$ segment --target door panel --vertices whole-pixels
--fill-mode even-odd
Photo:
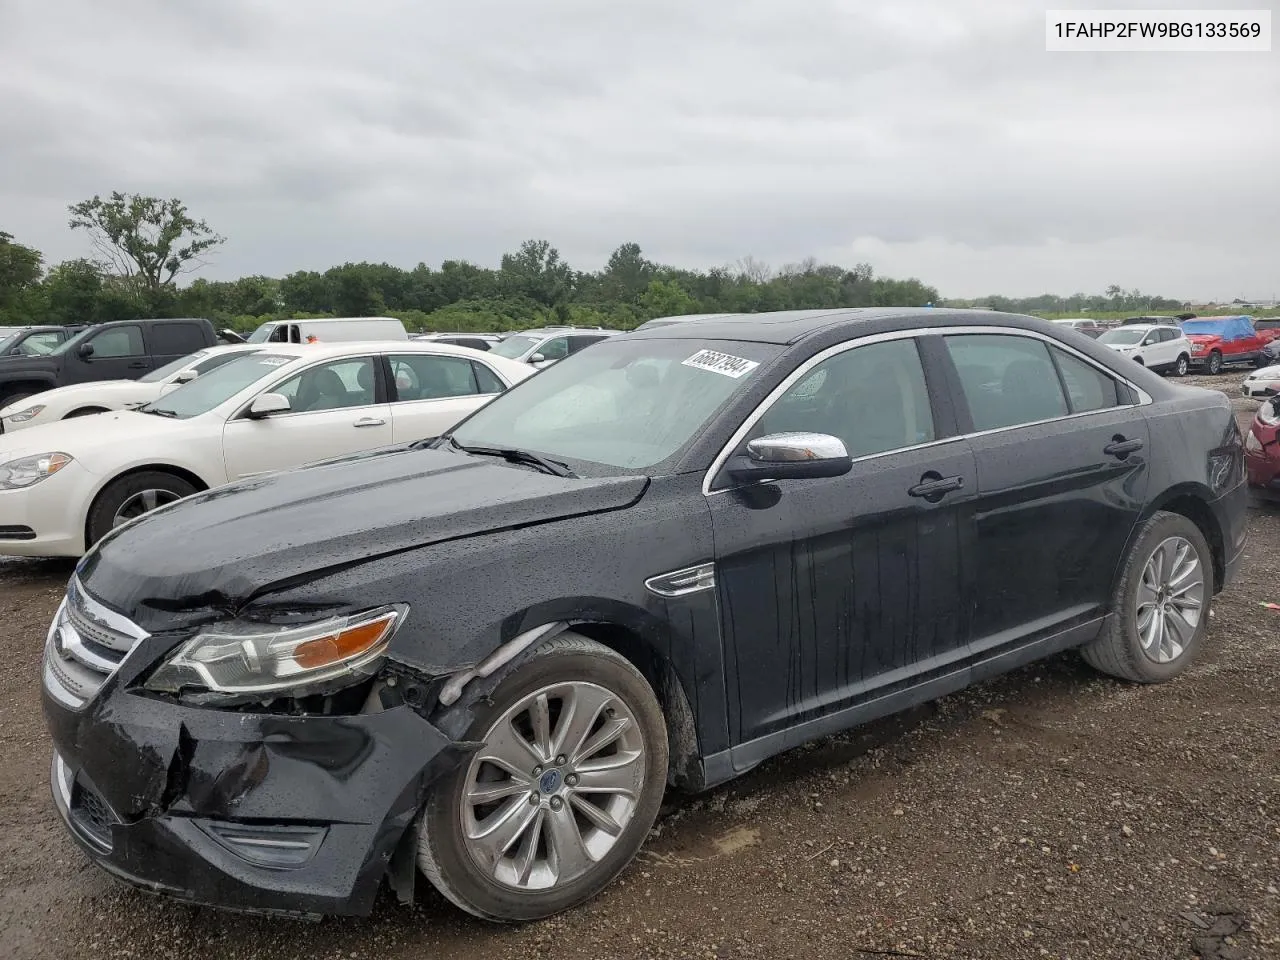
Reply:
[[[739,744],[840,709],[930,668],[965,657],[969,625],[958,615],[974,473],[973,455],[963,439],[936,443],[935,419],[913,338],[854,347],[837,354],[800,376],[749,432],[747,437],[806,430],[838,436],[856,459],[850,474],[834,478],[760,483],[709,495],[716,542],[716,578],[729,670],[732,738]],[[938,498],[911,495],[922,480],[955,477],[964,485]]]
[[[1048,633],[1101,616],[1106,611],[1116,570],[1129,535],[1143,507],[1147,483],[1148,427],[1138,407],[1117,405],[1124,397],[1113,379],[1082,360],[1033,338],[999,335],[945,337],[978,429],[994,423],[1004,428],[969,438],[978,463],[974,553],[973,644],[975,651],[1023,642],[1036,633]],[[1067,402],[1072,413],[1042,422],[1017,425],[1016,420],[1036,417]],[[1117,439],[1142,442],[1142,448],[1119,456],[1105,451]],[[978,382],[981,362],[988,371]]]
[[[136,379],[153,369],[152,359],[147,355],[141,328],[135,324],[103,329],[85,341],[93,345],[95,351],[89,358],[84,358],[74,351],[67,356],[64,379],[68,384],[99,380]]]
[[[858,462],[848,476],[824,480],[782,481],[714,495],[710,498],[717,549],[717,579],[730,673],[731,724],[737,744],[846,706],[875,691],[964,656],[969,632],[961,601],[963,560],[973,493],[959,490],[934,503],[907,493],[931,470],[943,477],[960,476],[973,487],[974,461],[967,444],[961,440]]]
[[[285,395],[291,402],[292,412],[256,420],[233,418],[225,425],[223,441],[224,458],[229,478],[236,479],[392,444],[391,404],[379,401],[383,394],[378,369],[373,357],[356,357],[317,364],[263,391]]]

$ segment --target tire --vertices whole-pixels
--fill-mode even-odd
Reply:
[[[417,859],[420,870],[445,897],[465,911],[492,922],[527,921],[547,917],[580,904],[602,891],[631,861],[646,838],[659,809],[667,779],[668,749],[666,726],[657,698],[643,676],[618,653],[569,631],[534,649],[497,680],[473,681],[460,700],[435,720],[440,729],[459,739],[484,742],[486,746],[435,783],[424,805]],[[555,743],[569,731],[561,722],[578,714],[594,718],[587,731],[585,758],[632,757],[596,775],[616,777],[615,794],[589,793],[573,788],[588,769],[574,763],[574,747]],[[495,728],[532,730],[533,708],[541,694],[546,696],[547,716],[545,744],[564,752],[565,762],[540,764],[524,737],[497,738]],[[606,814],[620,830],[613,836],[582,813],[584,803]],[[529,826],[506,830],[507,842],[503,848],[481,836],[468,840],[466,833],[492,835],[519,821]],[[496,798],[489,804],[468,802],[463,795],[489,785]],[[620,728],[614,741],[596,751],[589,748],[608,726]],[[487,755],[515,758],[510,767],[499,767],[482,759]],[[520,760],[527,761],[518,781],[511,771]]]
[[[96,414],[108,412],[105,408],[93,407],[88,407],[75,410],[65,415],[62,419],[71,419]]]
[[[1189,357],[1185,354],[1180,354],[1175,363],[1173,369],[1175,376],[1180,377],[1184,377],[1188,374],[1189,368]]]
[[[1210,353],[1206,366],[1207,373],[1211,375],[1217,375],[1221,372],[1223,365],[1223,357],[1220,351],[1215,350]]]
[[[6,407],[10,405],[26,399],[34,395],[32,391],[19,391],[12,394],[0,397],[0,408]]]
[[[123,476],[111,482],[100,492],[90,509],[86,529],[86,548],[96,543],[116,525],[116,519],[123,509],[128,514],[121,521],[195,493],[198,489],[185,479],[164,471],[144,471]]]
[[[1214,588],[1213,555],[1202,533],[1192,521],[1179,514],[1159,511],[1144,523],[1125,561],[1112,598],[1111,613],[1101,635],[1080,650],[1083,657],[1093,668],[1115,677],[1139,683],[1159,683],[1173,679],[1186,670],[1199,651],[1209,624],[1209,610]],[[1174,572],[1180,572],[1192,553],[1198,565],[1199,593],[1196,597],[1193,579],[1170,577],[1167,573],[1172,559]],[[1166,596],[1166,608],[1186,629],[1179,631],[1168,615],[1162,618],[1156,597]],[[1155,629],[1165,627],[1158,636],[1142,627],[1143,610],[1152,608],[1150,621]],[[1199,607],[1181,612],[1173,597],[1199,601]],[[1161,551],[1163,572],[1150,569],[1157,551]],[[1164,646],[1164,637],[1177,642],[1179,649]],[[1162,593],[1150,589],[1153,582],[1163,587]],[[1184,546],[1189,549],[1185,559],[1181,553]],[[1164,618],[1164,625],[1152,622]],[[1170,593],[1169,580],[1175,580]],[[1155,643],[1145,641],[1154,636]]]

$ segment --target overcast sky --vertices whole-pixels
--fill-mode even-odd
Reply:
[[[1269,297],[1280,291],[1280,54],[1063,54],[1044,51],[1044,8],[1073,5],[1012,0],[628,0],[470,0],[447,3],[393,0],[0,0],[0,228],[43,251],[49,262],[91,253],[84,237],[67,230],[66,204],[115,189],[179,198],[229,240],[202,274],[213,279],[324,268],[346,260],[385,260],[405,267],[457,257],[491,265],[525,238],[547,238],[579,269],[596,269],[619,243],[636,240],[651,259],[683,266],[711,267],[749,255],[776,266],[811,256],[847,265],[866,260],[881,274],[918,277],[950,296],[1100,291],[1110,283],[1183,298]]]

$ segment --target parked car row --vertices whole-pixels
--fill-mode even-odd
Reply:
[[[136,409],[53,423],[0,438],[0,520],[51,517],[54,499],[76,505],[70,519],[32,533],[74,554],[105,529],[78,565],[46,640],[42,699],[53,742],[53,804],[82,850],[114,875],[159,894],[236,909],[307,915],[368,913],[384,880],[406,901],[421,876],[462,909],[494,921],[542,918],[590,899],[624,869],[647,837],[668,784],[697,792],[730,780],[776,753],[1072,647],[1113,676],[1148,684],[1176,678],[1195,660],[1208,628],[1210,602],[1237,571],[1245,541],[1244,441],[1222,392],[1174,386],[1106,346],[1032,318],[945,309],[865,309],[674,319],[603,339],[545,367],[547,339],[581,334],[537,332],[511,357],[433,342],[323,345],[267,342]],[[278,471],[315,453],[316,417],[379,439],[319,464]],[[459,398],[472,405],[445,428],[410,419]],[[156,480],[156,458],[193,450],[176,472]],[[489,377],[505,382],[492,398],[479,392]]]

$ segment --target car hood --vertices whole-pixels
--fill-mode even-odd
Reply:
[[[1280,365],[1273,365],[1255,371],[1249,374],[1246,378],[1251,380],[1262,379],[1280,379]]]
[[[158,395],[161,384],[131,380],[111,380],[90,382],[55,388],[26,398],[0,410],[0,416],[11,415],[34,404],[65,403],[108,403],[120,405],[136,402],[141,403],[150,401]]]
[[[145,438],[150,439],[164,432],[182,433],[186,421],[130,411],[115,411],[92,416],[57,421],[26,430],[0,435],[0,462],[29,454],[59,452],[67,453],[92,472],[97,472],[113,459],[111,451],[127,449],[130,444]]]
[[[448,541],[626,507],[638,501],[649,483],[648,477],[577,479],[556,477],[488,458],[426,449],[396,448],[245,480],[188,497],[113,532],[87,554],[78,568],[86,590],[149,630],[149,624],[175,625],[234,612],[254,597],[275,587],[292,586],[355,564]]]
[[[58,369],[58,361],[51,357],[11,356],[0,357],[0,377],[7,377],[18,374],[33,374],[55,375]]]

